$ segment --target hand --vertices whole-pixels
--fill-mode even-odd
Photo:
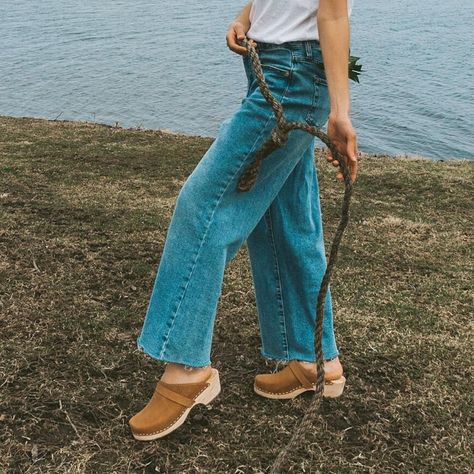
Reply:
[[[227,46],[234,52],[241,55],[247,55],[247,49],[245,46],[241,46],[237,41],[243,40],[245,36],[244,25],[238,21],[234,21],[229,27],[226,37]],[[254,46],[257,44],[252,40],[250,39],[251,44]]]
[[[353,182],[355,182],[357,174],[358,164],[357,160],[358,156],[357,136],[355,131],[352,126],[349,116],[332,116],[330,115],[327,128],[328,136],[334,144],[339,152],[345,160],[348,167],[350,177]],[[334,166],[339,166],[339,161],[334,159],[330,150],[329,150],[326,159]],[[343,173],[339,170],[336,174],[336,180],[343,181]]]

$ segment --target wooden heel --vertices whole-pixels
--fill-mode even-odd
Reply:
[[[341,378],[331,381],[326,381],[324,387],[323,396],[329,398],[336,398],[342,395],[344,388],[346,380],[344,376],[339,377]]]
[[[210,385],[202,394],[197,397],[195,403],[201,403],[207,405],[213,401],[217,396],[221,390],[220,380],[218,370],[212,367],[213,372],[209,379]]]

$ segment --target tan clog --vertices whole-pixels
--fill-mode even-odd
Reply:
[[[199,403],[207,405],[219,394],[221,389],[218,370],[212,367],[211,373],[205,381],[189,383],[166,383],[161,380],[157,383],[155,391],[151,399],[143,409],[129,420],[129,424],[135,439],[142,441],[148,441],[163,437],[170,433],[183,424],[191,409]]]
[[[316,372],[306,367],[301,363],[296,360],[291,360],[283,369],[275,373],[256,375],[254,383],[254,391],[259,395],[267,398],[276,399],[291,399],[308,390],[315,390]],[[346,379],[343,375],[341,370],[341,373],[329,374],[325,374],[325,382],[323,396],[331,398],[339,397],[343,391]]]

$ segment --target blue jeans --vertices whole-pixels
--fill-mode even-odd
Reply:
[[[251,264],[261,341],[261,355],[267,359],[315,361],[314,338],[317,293],[326,267],[318,183],[314,157],[315,137],[301,130],[290,131],[287,143],[263,160],[255,185],[247,192],[236,191],[236,185],[240,175],[253,159],[253,155],[267,139],[276,123],[272,110],[261,94],[248,56],[242,56],[249,89],[238,110],[221,124],[216,138],[183,185],[177,197],[138,345],[145,353],[158,360],[198,367],[209,365],[215,317],[226,265],[246,242]],[[324,72],[317,65],[323,60],[317,39],[279,44],[257,43],[264,76],[274,96],[281,101],[288,121],[304,121],[320,127],[326,123],[329,112],[328,88]],[[338,356],[334,333],[331,292],[329,287],[325,304],[322,348],[325,360]]]

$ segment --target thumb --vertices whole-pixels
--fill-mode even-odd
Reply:
[[[346,156],[352,161],[356,161],[357,157],[356,148],[357,150],[356,139],[352,136],[350,136],[347,142],[346,151]]]
[[[237,22],[234,29],[238,40],[239,39],[243,39],[245,36],[244,28],[242,24],[238,23]]]

